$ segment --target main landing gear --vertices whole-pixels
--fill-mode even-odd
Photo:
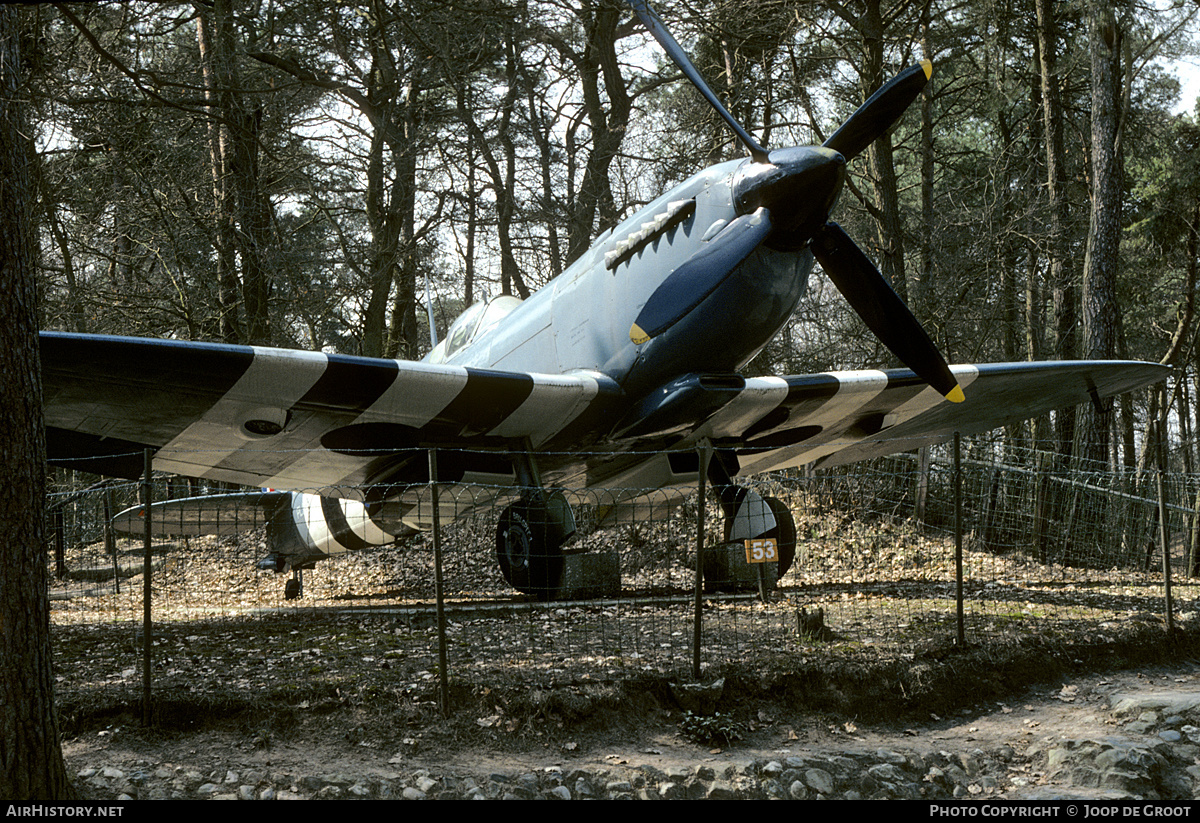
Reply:
[[[725,521],[723,544],[706,548],[701,557],[706,590],[713,591],[751,591],[771,588],[793,566],[797,545],[796,523],[787,505],[777,498],[734,484],[731,476],[737,473],[736,455],[731,452],[718,452],[710,463],[709,477],[720,501]],[[564,555],[562,548],[576,530],[570,506],[561,492],[544,490],[538,481],[529,452],[518,464],[518,481],[525,491],[521,498],[503,509],[496,530],[496,560],[505,581],[519,591],[543,601],[576,596],[580,589],[580,565],[575,561],[592,555]],[[767,563],[749,563],[746,556],[745,541],[760,538],[774,538],[778,559]],[[619,588],[619,573],[615,563],[610,570],[595,564],[582,574],[606,581],[610,574],[613,588]]]
[[[562,582],[564,563],[562,546],[575,532],[574,516],[562,492],[543,490],[529,445],[515,464],[518,482],[525,490],[521,499],[505,508],[500,516],[496,533],[496,557],[502,575],[507,583],[519,591],[544,601],[555,598]]]
[[[706,549],[702,563],[706,589],[712,591],[742,591],[758,589],[760,573],[769,575],[769,587],[784,576],[794,562],[797,544],[795,521],[787,505],[777,498],[760,494],[754,490],[733,484],[732,475],[737,471],[736,454],[717,452],[709,463],[709,479],[718,495],[725,519],[724,545]],[[777,560],[773,568],[765,564],[751,564],[745,559],[744,541],[759,538],[773,538],[776,542]]]
[[[727,516],[725,524],[725,542],[739,542],[751,538],[772,538],[776,540],[778,556],[778,577],[781,578],[793,565],[797,544],[797,534],[794,518],[786,504],[774,496],[763,496],[748,488],[735,486],[735,510],[748,513],[758,506],[760,512],[765,506],[775,523],[759,534],[748,534],[752,529],[738,528],[738,514],[731,518]],[[748,514],[743,514],[744,519],[752,522],[755,518]],[[759,519],[765,524],[766,519],[760,515]],[[740,532],[736,537],[735,531]]]
[[[496,555],[502,576],[513,588],[542,600],[552,599],[559,588],[562,577],[564,564],[562,546],[575,530],[572,512],[561,492],[535,492],[502,510],[496,535]]]

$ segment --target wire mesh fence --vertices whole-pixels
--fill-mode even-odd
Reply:
[[[707,666],[839,647],[910,656],[953,644],[957,628],[956,535],[962,543],[962,610],[967,642],[987,644],[1086,631],[1102,639],[1130,622],[1159,620],[1165,611],[1162,510],[1177,602],[1192,600],[1200,477],[1176,472],[1165,477],[1160,499],[1157,473],[1093,471],[1061,464],[1043,452],[1005,450],[981,437],[964,445],[958,482],[948,447],[820,471],[793,471],[745,480],[745,486],[782,503],[796,523],[795,561],[776,583],[769,574],[765,599],[753,572],[741,591],[719,591],[707,580],[698,622],[694,594],[699,503],[694,489],[617,490],[565,493],[575,530],[554,573],[582,575],[584,588],[522,594],[510,586],[526,559],[504,547],[514,513],[535,518],[513,488],[460,484],[438,488],[448,667],[482,673],[518,662],[529,672],[587,671],[593,676],[687,670],[697,652]],[[415,672],[438,668],[434,539],[429,531],[406,533],[382,546],[340,551],[372,528],[365,520],[381,508],[283,496],[271,503],[173,478],[155,478],[154,500],[184,502],[160,515],[178,517],[177,536],[153,538],[150,559],[153,619],[200,644],[207,618],[230,618],[269,628],[276,652],[303,669],[315,625],[350,625],[372,637],[372,660],[399,660]],[[130,661],[135,659],[143,607],[144,545],[138,532],[138,484],[106,483],[52,495],[48,511],[52,540],[48,553],[53,621],[62,625],[128,627]],[[288,599],[284,584],[292,575],[259,567],[284,540],[270,518],[299,523],[308,541],[330,555],[302,570],[303,597]],[[720,506],[709,502],[702,526],[706,552],[726,544],[729,526]],[[432,490],[424,486],[404,490],[406,520],[425,524],[432,518]],[[199,521],[221,522],[220,535],[186,534]],[[961,529],[955,532],[955,489],[963,500]],[[131,507],[122,534],[107,526]]]

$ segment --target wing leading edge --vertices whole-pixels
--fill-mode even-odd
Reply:
[[[420,448],[437,445],[494,453],[515,442],[545,443],[615,390],[601,374],[541,375],[254,347],[85,335],[45,333],[41,337],[48,449],[51,462],[103,474],[130,477],[140,474],[142,448],[156,449],[154,468],[189,476],[278,489],[327,490],[385,482]]]
[[[647,442],[678,451],[705,437],[740,454],[741,475],[810,464],[830,467],[948,440],[955,431],[970,435],[1081,403],[1096,402],[1164,380],[1169,370],[1157,364],[1101,361],[996,364],[952,367],[966,393],[966,403],[950,404],[910,371],[859,371],[744,379],[685,378],[655,394],[668,400],[649,407],[622,399],[615,382],[599,374],[542,375],[219,344],[44,333],[42,347],[48,448],[52,463],[129,478],[140,474],[143,447],[156,449],[156,469],[246,485],[358,497],[351,487],[421,481],[422,448],[441,446],[456,450],[441,468],[446,482],[499,482],[513,471],[505,453],[526,443],[564,453],[577,449],[623,452]],[[581,485],[608,485],[599,475]]]
[[[967,394],[965,403],[950,404],[909,370],[843,372],[775,378],[778,403],[741,432],[741,473],[748,474],[804,465],[834,466],[905,451],[949,440],[955,432],[965,435],[979,433],[1083,403],[1096,402],[1164,380],[1170,369],[1156,364],[1121,361],[1062,361],[954,366],[952,370]],[[712,436],[719,439],[732,433],[714,428]]]

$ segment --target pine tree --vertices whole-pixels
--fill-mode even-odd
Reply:
[[[8,800],[61,800],[73,793],[65,771],[54,715],[43,520],[45,455],[34,265],[35,243],[30,207],[32,150],[22,111],[29,95],[23,86],[18,10],[11,5],[0,8],[0,319],[0,350],[4,350],[4,367],[0,369],[0,400],[5,424],[0,431],[0,481],[5,491],[0,504],[0,528],[7,542],[0,559],[0,797]]]

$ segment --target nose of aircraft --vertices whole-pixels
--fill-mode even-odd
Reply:
[[[838,151],[823,147],[808,146],[771,150],[768,162],[750,162],[744,165],[733,182],[734,205],[739,215],[749,214],[764,206],[770,212],[773,228],[766,242],[768,246],[780,250],[798,250],[806,245],[817,230],[824,225],[841,191],[845,179],[846,159]]]

